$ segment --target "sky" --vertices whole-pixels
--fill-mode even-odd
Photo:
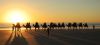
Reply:
[[[4,23],[11,22],[10,20],[13,20],[9,17],[13,16],[9,13],[12,13],[17,10],[20,12],[25,12],[22,14],[25,19],[20,21],[27,22],[93,22],[100,23],[100,18],[99,20],[100,14],[100,0],[0,0],[0,23]],[[14,15],[18,14],[16,13],[14,14],[12,15]]]

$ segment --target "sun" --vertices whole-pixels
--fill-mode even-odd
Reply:
[[[25,14],[27,13],[21,10],[12,10],[8,12],[7,12],[6,16],[7,14],[6,19],[7,21],[13,23],[21,22],[25,22],[30,21],[28,19],[28,15],[27,17],[28,14]]]
[[[13,15],[9,17],[11,22],[15,23],[18,22],[22,22],[24,19],[24,17],[23,17],[21,12],[12,12],[11,15]]]

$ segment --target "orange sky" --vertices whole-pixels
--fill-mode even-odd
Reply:
[[[37,0],[39,1],[31,0],[23,0],[25,1],[21,0],[0,0],[0,23],[7,23],[12,22],[13,19],[16,19],[17,16],[15,18],[11,18],[12,16],[18,15],[16,14],[20,13],[19,15],[21,16],[18,16],[23,18],[23,19],[19,21],[22,22],[100,22],[99,20],[100,14],[100,1],[94,0],[96,1],[92,0],[87,0],[89,1],[85,0],[80,0],[82,1],[78,0],[71,0],[73,1],[67,0]],[[16,11],[17,9],[17,13]]]

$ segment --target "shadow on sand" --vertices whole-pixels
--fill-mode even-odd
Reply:
[[[10,36],[5,45],[28,45],[28,43],[24,37],[23,36],[21,32],[19,31],[13,31]]]
[[[35,39],[38,44],[39,45],[65,45],[63,44],[57,40],[54,40],[50,38],[46,35],[44,35],[40,33],[37,31],[36,32],[32,31],[27,33],[31,34],[33,37],[34,35],[33,39],[35,36]]]

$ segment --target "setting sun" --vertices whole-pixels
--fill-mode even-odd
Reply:
[[[24,11],[18,10],[12,10],[8,12],[7,13],[6,20],[9,22],[13,23],[20,22],[28,22],[30,20],[26,18],[28,18],[26,13]]]

